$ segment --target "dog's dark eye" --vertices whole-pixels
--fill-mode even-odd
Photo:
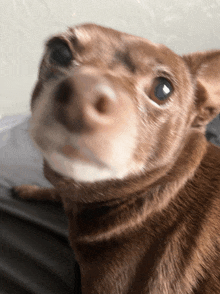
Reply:
[[[161,77],[157,78],[156,78],[153,84],[150,95],[150,98],[158,104],[162,104],[166,102],[173,92],[173,87],[171,83],[170,83],[168,79]]]
[[[70,49],[66,43],[60,40],[58,40],[49,45],[51,51],[50,56],[50,62],[55,63],[61,66],[68,66],[70,63],[72,59],[72,53]]]

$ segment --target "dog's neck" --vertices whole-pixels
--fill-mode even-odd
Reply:
[[[76,229],[74,239],[90,242],[110,239],[114,236],[119,235],[125,231],[142,224],[149,215],[163,211],[175,197],[188,180],[192,179],[207,150],[207,142],[205,136],[199,132],[190,135],[178,158],[175,163],[171,166],[162,167],[147,174],[137,177],[131,178],[125,181],[112,181],[94,184],[80,185],[68,179],[64,179],[58,184],[58,188],[62,196],[64,207],[67,212],[73,213],[76,222],[74,226]]]
[[[90,185],[80,185],[71,180],[63,178],[45,168],[47,178],[56,183],[61,195],[69,220],[69,232],[71,245],[74,249],[80,268],[82,277],[83,293],[128,293],[129,283],[133,279],[136,284],[134,277],[143,257],[145,262],[149,264],[149,277],[155,261],[151,255],[162,250],[161,244],[165,246],[167,237],[175,228],[179,212],[173,211],[173,215],[166,215],[166,208],[178,193],[188,180],[192,178],[207,150],[207,143],[204,134],[194,132],[189,136],[187,141],[176,161],[172,166],[164,167],[149,174],[122,182],[114,181]],[[142,243],[145,233],[143,229],[153,235]],[[161,230],[156,224],[159,218],[163,225]],[[109,287],[107,292],[102,292],[102,284],[105,290]],[[109,272],[111,268],[111,279],[109,279]],[[135,256],[131,250],[134,246]],[[135,238],[141,234],[143,238]]]

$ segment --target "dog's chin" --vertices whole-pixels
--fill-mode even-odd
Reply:
[[[77,158],[70,158],[66,156],[61,153],[55,152],[48,153],[44,152],[44,156],[46,160],[52,169],[57,172],[63,176],[74,180],[78,182],[88,182],[93,183],[99,181],[104,181],[114,179],[120,179],[124,178],[125,174],[124,172],[117,171],[117,170],[100,162],[90,160],[89,158],[88,160]]]

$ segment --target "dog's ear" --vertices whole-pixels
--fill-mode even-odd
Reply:
[[[195,82],[195,92],[196,116],[193,122],[194,127],[204,126],[210,122],[220,111],[220,50],[216,50],[218,51],[199,52],[183,56],[184,59],[189,68]]]

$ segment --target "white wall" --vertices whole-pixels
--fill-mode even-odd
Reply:
[[[93,22],[137,35],[145,37],[155,42],[163,43],[179,54],[199,50],[220,48],[220,0],[132,0],[0,0],[0,116],[11,114],[21,113],[29,111],[29,106],[30,94],[36,78],[39,61],[42,53],[44,40],[52,34],[65,30],[67,26],[69,26],[83,22]]]

